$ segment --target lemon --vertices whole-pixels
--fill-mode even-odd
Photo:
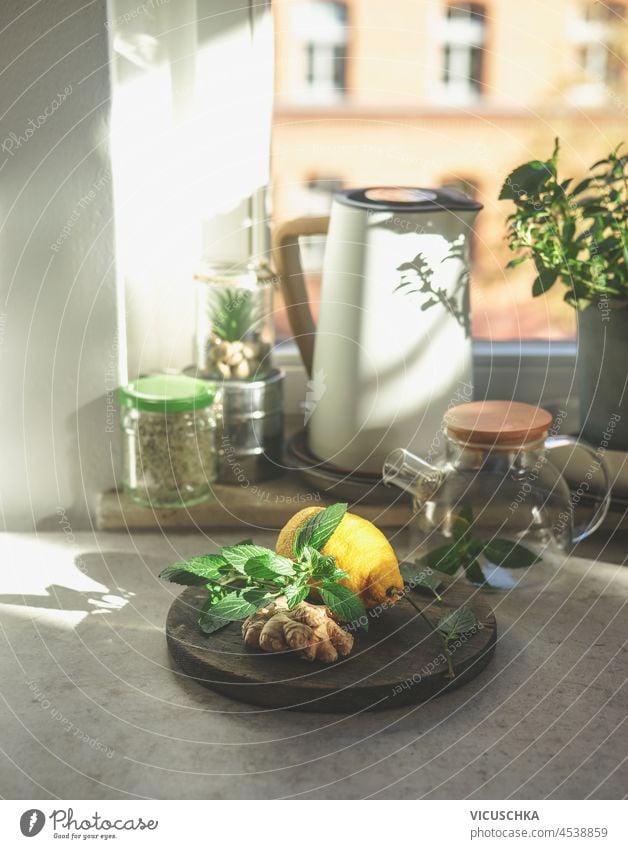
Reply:
[[[372,523],[352,513],[346,513],[322,551],[326,555],[334,555],[338,567],[349,576],[341,582],[359,596],[367,609],[394,601],[394,590],[403,591],[403,580],[399,570],[399,563],[392,547],[382,532]],[[276,545],[276,552],[291,559],[294,555],[293,544],[297,532],[310,517],[323,509],[316,506],[306,508],[295,514],[280,531]]]

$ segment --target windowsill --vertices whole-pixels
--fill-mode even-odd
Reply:
[[[525,341],[473,342],[474,380],[476,398],[505,398],[537,404],[545,403],[566,404],[568,400],[567,393],[571,390],[571,398],[574,394],[573,380],[576,358],[576,341]],[[285,398],[285,408],[288,413],[298,413],[305,398],[307,377],[296,344],[286,340],[277,347],[274,358],[276,365],[286,371]]]
[[[276,118],[282,118],[316,116],[337,116],[351,118],[392,116],[396,118],[410,120],[431,118],[460,120],[461,115],[468,114],[507,119],[528,120],[534,113],[534,106],[505,106],[480,100],[463,104],[440,104],[417,106],[410,104],[398,106],[353,103],[348,100],[337,103],[327,104],[275,102],[274,113]],[[616,111],[613,106],[601,104],[595,107],[596,115],[615,115]],[[581,106],[573,104],[570,111],[574,118],[588,118],[582,112]]]
[[[563,409],[575,402],[577,390],[574,379],[576,356],[576,342],[555,341],[499,341],[498,342],[478,341],[473,343],[473,370],[474,394],[477,399],[510,399],[538,405],[545,405],[553,409]],[[300,414],[307,390],[307,376],[296,345],[287,340],[277,347],[274,358],[275,364],[285,371],[284,400],[286,414]]]

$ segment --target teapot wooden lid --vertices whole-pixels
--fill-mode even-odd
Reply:
[[[508,401],[478,401],[464,404],[454,407],[447,411],[444,417],[444,425],[449,434],[462,441],[483,445],[518,445],[539,440],[546,434],[552,423],[552,415],[544,409],[523,403]]]

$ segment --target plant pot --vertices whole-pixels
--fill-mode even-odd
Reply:
[[[581,435],[591,445],[616,450],[628,451],[628,300],[610,299],[598,299],[578,315],[578,346],[577,373],[579,386]]]

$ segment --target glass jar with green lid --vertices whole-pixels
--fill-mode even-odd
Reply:
[[[121,426],[124,436],[124,488],[132,500],[141,505],[159,508],[169,508],[193,505],[209,499],[212,493],[211,485],[217,476],[216,413],[216,388],[206,381],[179,374],[155,374],[141,377],[118,389],[121,412]]]
[[[213,380],[262,380],[272,371],[271,352],[274,340],[273,303],[273,276],[267,262],[250,262],[244,267],[231,263],[205,263],[198,267],[194,276],[197,287],[196,367],[199,375]]]

